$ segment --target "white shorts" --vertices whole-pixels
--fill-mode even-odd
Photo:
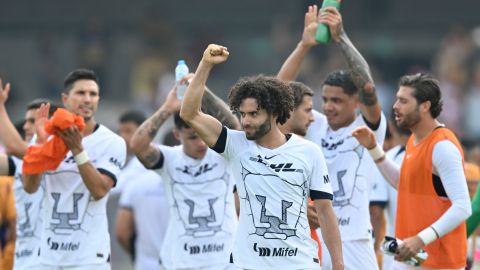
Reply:
[[[345,270],[379,270],[378,265],[374,250],[373,243],[371,239],[367,239],[363,240],[343,241],[342,244],[342,248]],[[322,240],[322,269],[331,270],[332,266],[330,256],[328,249]]]
[[[93,270],[91,269],[100,270],[111,270],[111,267],[110,263],[105,263],[101,264],[93,264],[78,266],[54,266],[41,264],[34,270]]]
[[[161,267],[160,269],[165,270],[240,270],[232,263],[228,263],[228,264],[221,265],[223,264],[218,265],[208,266],[203,267],[187,268],[178,268],[174,269],[170,268],[165,268]]]
[[[389,270],[428,270],[432,269],[433,270],[433,268],[416,267],[394,260]],[[464,270],[464,268],[452,269],[439,269],[435,268],[435,270]]]

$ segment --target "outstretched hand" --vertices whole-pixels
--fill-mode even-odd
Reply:
[[[207,63],[213,65],[219,64],[224,62],[228,59],[229,53],[227,48],[219,45],[214,44],[210,44],[204,52],[203,56],[202,61]]]
[[[362,146],[363,146],[367,149],[373,149],[376,145],[377,144],[376,137],[372,130],[366,126],[362,126],[357,128],[352,131],[352,136],[356,138]]]
[[[339,11],[334,7],[326,7],[320,11],[320,13],[318,17],[318,21],[328,26],[329,27],[332,39],[333,39],[338,42],[340,39],[341,34],[344,32],[343,26],[342,17]]]
[[[316,5],[312,5],[314,6],[309,6],[307,12],[305,13],[304,24],[304,29],[302,37],[302,43],[307,46],[312,47],[318,44],[318,43],[315,38],[315,36],[318,26],[318,6]]]
[[[50,108],[50,103],[44,103],[42,104],[41,104],[40,108],[35,111],[35,131],[37,136],[36,143],[38,145],[43,144],[47,141],[48,137],[49,136],[45,130],[45,124],[47,121]]]
[[[10,90],[10,82],[9,84],[8,81],[4,87],[3,84],[1,77],[0,80],[0,104],[5,104],[8,98]]]

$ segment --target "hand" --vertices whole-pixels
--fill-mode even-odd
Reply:
[[[163,109],[171,113],[174,113],[180,110],[182,102],[182,101],[177,98],[177,88],[175,84],[174,86],[169,92],[163,105],[162,104]],[[188,75],[184,77],[184,78],[188,76]]]
[[[6,83],[5,87],[4,88],[3,83],[0,77],[0,104],[5,104],[6,100],[7,101],[10,90],[10,83]]]
[[[372,130],[366,126],[362,126],[357,128],[352,131],[352,136],[356,138],[360,144],[369,150],[374,148],[377,144],[376,137]]]
[[[420,237],[419,237],[415,235],[415,236],[405,239],[402,244],[398,246],[397,251],[397,255],[395,256],[395,260],[402,261],[408,260],[410,258],[414,256],[423,248],[424,244]]]
[[[332,7],[326,7],[325,9],[321,10],[321,11],[318,18],[319,18],[319,22],[328,25],[330,30],[331,36],[336,42],[340,41],[340,37],[344,32],[343,28],[342,17],[338,10],[336,8]]]
[[[304,29],[302,37],[302,44],[308,47],[312,47],[318,44],[318,43],[315,38],[315,36],[318,26],[318,9],[317,5],[313,5],[308,7],[308,11],[305,14],[304,25]]]
[[[227,48],[219,45],[214,44],[210,44],[204,52],[203,56],[202,61],[207,63],[213,65],[219,64],[226,61],[229,55]]]
[[[36,143],[38,145],[44,144],[47,140],[49,135],[46,132],[44,126],[45,128],[45,124],[47,121],[50,108],[50,103],[45,103],[47,104],[41,104],[40,108],[35,111],[35,131],[37,136]]]
[[[315,206],[310,204],[308,204],[307,207],[307,216],[310,228],[311,229],[316,229],[320,227],[318,220],[318,217]]]
[[[67,147],[71,150],[74,156],[82,152],[83,150],[82,140],[83,136],[78,127],[74,126],[67,128],[62,131],[57,131],[57,135],[62,138]]]

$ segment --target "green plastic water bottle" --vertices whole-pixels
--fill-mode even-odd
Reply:
[[[330,30],[328,26],[328,25],[323,24],[319,24],[316,32],[316,36],[315,37],[318,42],[323,43],[325,44],[329,42],[331,38]],[[340,8],[340,4],[339,0],[324,0],[322,4],[321,9],[323,9],[327,7],[335,7],[338,11]]]

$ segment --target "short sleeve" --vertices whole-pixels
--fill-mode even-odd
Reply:
[[[333,193],[331,184],[326,163],[323,154],[318,146],[312,143],[312,151],[311,153],[313,162],[312,163],[312,174],[310,180],[310,196],[312,200],[321,199],[328,199],[333,200]]]
[[[124,166],[126,158],[126,143],[119,137],[113,137],[109,142],[109,144],[104,152],[101,156],[97,157],[97,161],[96,166],[100,173],[107,175],[112,178],[115,185],[120,172],[122,167]]]
[[[140,183],[130,182],[124,188],[121,194],[119,201],[119,206],[122,208],[133,209],[133,204],[135,185]]]

